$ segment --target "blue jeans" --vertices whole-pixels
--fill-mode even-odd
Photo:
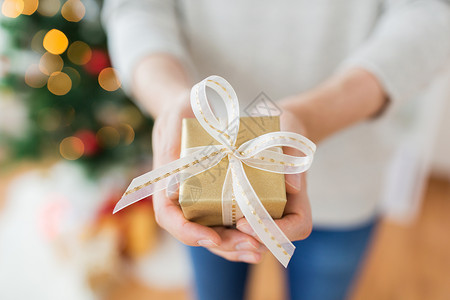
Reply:
[[[344,299],[366,249],[376,222],[371,223],[354,229],[338,230],[330,230],[314,229],[311,235],[306,240],[294,242],[296,250],[287,269],[289,282],[290,299],[315,300]],[[192,259],[194,274],[196,297],[200,300],[236,300],[243,299],[249,265],[245,263],[230,262],[213,254],[204,248],[200,247],[188,247]]]

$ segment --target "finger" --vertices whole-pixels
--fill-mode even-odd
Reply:
[[[288,238],[291,241],[301,240],[307,238],[310,234],[312,230],[312,223],[311,210],[306,190],[304,187],[299,193],[293,194],[288,194],[288,198],[283,217],[274,221]],[[246,219],[244,218],[237,221],[237,229],[242,232],[252,236],[260,241]],[[306,175],[302,174],[302,186],[306,187]]]
[[[260,262],[261,261],[263,256],[261,253],[244,251],[235,251],[231,252],[219,250],[215,248],[209,248],[208,250],[214,254],[215,254],[221,257],[230,261],[237,262],[243,262],[252,264],[256,264]]]
[[[178,183],[171,185],[168,186],[166,190],[166,197],[167,197],[172,200],[176,200],[179,199],[179,190],[180,184],[178,181]]]
[[[216,247],[221,244],[221,238],[217,232],[210,228],[190,221],[185,218],[179,206],[173,201],[166,197],[165,198],[164,192],[158,192],[153,199],[153,204],[155,213],[155,217],[158,224],[183,243],[187,245],[194,246]]]
[[[280,219],[274,220],[275,222],[287,237],[290,241],[294,241],[306,239],[310,234],[312,230],[312,224],[309,217],[305,217],[301,214],[287,214]],[[249,235],[253,237],[257,240],[262,243],[262,242],[251,227],[246,219],[240,219],[243,220],[239,222],[238,230]]]
[[[246,234],[235,229],[225,228],[227,227],[212,227],[218,233],[221,238],[222,242],[220,246],[216,248],[217,250],[228,251],[264,251],[264,248],[260,247],[263,246],[254,238]]]
[[[157,119],[153,131],[153,138],[152,143],[153,149],[154,167],[156,168],[173,161],[179,158],[180,153],[181,141],[181,120],[178,115],[174,114],[167,114],[169,115],[164,115]]]
[[[307,194],[306,173],[300,174],[302,188],[299,193],[287,195],[287,201],[283,217],[275,221],[291,241],[306,239],[310,234],[312,230],[312,217],[309,199]]]

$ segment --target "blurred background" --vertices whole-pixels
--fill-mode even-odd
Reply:
[[[100,23],[101,0],[2,0],[1,5],[0,26],[0,299],[163,299],[188,299],[190,267],[182,246],[158,228],[154,220],[150,198],[112,216],[112,209],[131,179],[151,168],[151,138],[152,120],[142,114],[120,89],[121,84],[110,63],[106,46],[106,37]],[[397,156],[396,162],[387,178],[392,184],[387,187],[383,204],[384,216],[352,293],[351,299],[450,299],[450,293],[450,201],[450,72],[446,73],[423,96],[423,119],[418,120]],[[270,255],[252,270],[248,299],[285,299],[283,278],[280,267]]]

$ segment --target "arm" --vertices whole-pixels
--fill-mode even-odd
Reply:
[[[152,139],[154,168],[163,165],[179,158],[180,150],[181,120],[185,117],[193,117],[189,100],[190,89],[192,85],[187,68],[189,61],[178,31],[174,2],[169,0],[106,0],[102,13],[103,24],[108,34],[110,54],[122,80],[125,91],[136,100],[141,109],[155,118]],[[212,228],[203,226],[185,219],[178,203],[177,194],[167,195],[164,191],[154,194],[153,202],[157,223],[183,243],[193,246],[202,246],[215,249],[216,253],[230,260],[254,263],[261,258],[258,240],[237,230],[220,227]]]
[[[318,87],[303,94],[297,95],[281,101],[281,107],[295,115],[298,119],[302,120],[307,136],[316,143],[329,136],[355,123],[374,117],[381,112],[388,103],[387,95],[377,79],[370,73],[363,69],[353,68],[344,71],[332,77]]]
[[[450,58],[450,1],[428,0],[405,1],[387,0],[385,6],[386,10],[376,26],[372,35],[350,55],[342,64],[338,72],[318,87],[306,93],[294,96],[282,101],[282,106],[292,112],[304,122],[309,137],[317,142],[328,136],[362,120],[368,119],[395,107],[417,94],[430,82],[436,77],[440,70]]]
[[[372,36],[344,61],[339,71],[319,86],[305,93],[294,95],[280,102],[282,110],[282,129],[299,132],[317,142],[356,123],[376,117],[418,93],[439,73],[440,69],[450,57],[450,2],[437,0],[415,1],[398,1],[392,0],[387,2],[388,9],[378,23]],[[301,183],[302,189],[288,188],[288,200],[284,217],[276,222],[292,241],[307,237],[308,233],[305,229],[311,221],[308,213],[305,174],[286,177],[287,182],[291,182],[299,188]],[[243,219],[238,221],[238,229],[250,235],[254,234],[245,219]]]

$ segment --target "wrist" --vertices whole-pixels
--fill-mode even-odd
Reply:
[[[308,133],[311,140],[317,143],[338,131],[358,122],[372,118],[381,112],[387,104],[387,97],[383,89],[375,77],[370,73],[361,69],[352,69],[336,75],[317,87],[307,92],[290,97],[282,101],[282,107],[291,111],[304,125]]]

